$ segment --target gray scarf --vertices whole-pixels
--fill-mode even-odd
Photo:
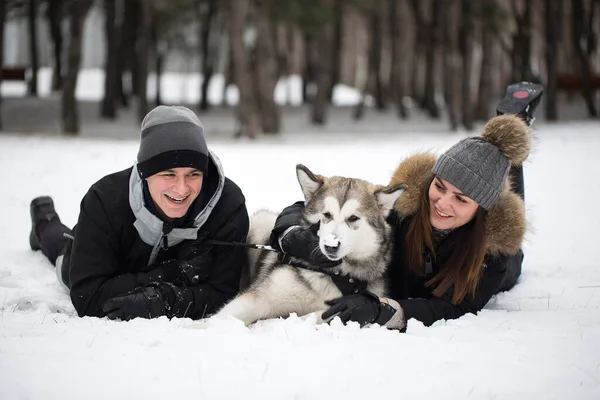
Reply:
[[[154,247],[148,262],[149,265],[155,261],[159,251],[163,235],[163,228],[164,222],[152,213],[145,207],[144,202],[142,179],[139,175],[137,165],[133,165],[129,183],[129,201],[131,209],[136,218],[134,225],[141,239],[147,244]],[[198,231],[206,221],[214,208],[220,199],[225,182],[225,177],[221,163],[214,153],[209,151],[210,160],[214,165],[218,173],[219,179],[217,187],[204,208],[196,215],[192,226],[185,228],[174,228],[166,235],[169,247],[175,246],[185,240],[193,240],[197,239]]]

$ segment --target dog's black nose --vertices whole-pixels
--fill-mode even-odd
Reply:
[[[339,244],[336,246],[331,246],[325,245],[324,247],[326,252],[329,253],[336,253],[339,249],[340,248]]]

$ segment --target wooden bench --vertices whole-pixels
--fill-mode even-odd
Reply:
[[[577,74],[559,74],[557,78],[557,89],[569,92],[577,91],[581,90],[581,76]],[[592,75],[590,79],[590,85],[593,90],[597,90],[600,89],[600,75]]]
[[[27,81],[27,68],[23,67],[2,67],[2,81]]]

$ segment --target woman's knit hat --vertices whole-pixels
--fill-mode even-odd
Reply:
[[[141,124],[141,137],[139,151],[137,157],[137,166],[140,176],[144,179],[159,172],[178,167],[191,167],[206,173],[208,169],[208,151],[205,139],[203,126],[194,112],[184,106],[158,106],[147,114]]]
[[[528,156],[531,146],[531,132],[529,126],[517,116],[507,114],[492,118],[486,125],[481,136],[463,139],[449,149],[438,158],[433,168],[434,174],[450,183],[485,209],[489,209],[495,204],[499,197],[506,179],[511,165],[520,165]]]

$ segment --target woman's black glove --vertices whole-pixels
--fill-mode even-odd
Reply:
[[[102,308],[106,315],[110,319],[119,319],[125,321],[138,317],[150,319],[165,316],[171,318],[175,316],[185,316],[185,310],[182,306],[186,305],[181,303],[185,297],[183,292],[186,288],[180,288],[168,283],[161,283],[163,284],[154,285],[136,289],[126,294],[109,299],[103,304]]]
[[[384,325],[393,317],[397,310],[388,304],[381,302],[379,297],[369,291],[365,291],[361,293],[348,295],[332,300],[325,302],[332,307],[322,313],[322,319],[326,321],[338,316],[344,324],[350,321],[358,322],[361,327],[370,324],[376,323],[380,325]]]

